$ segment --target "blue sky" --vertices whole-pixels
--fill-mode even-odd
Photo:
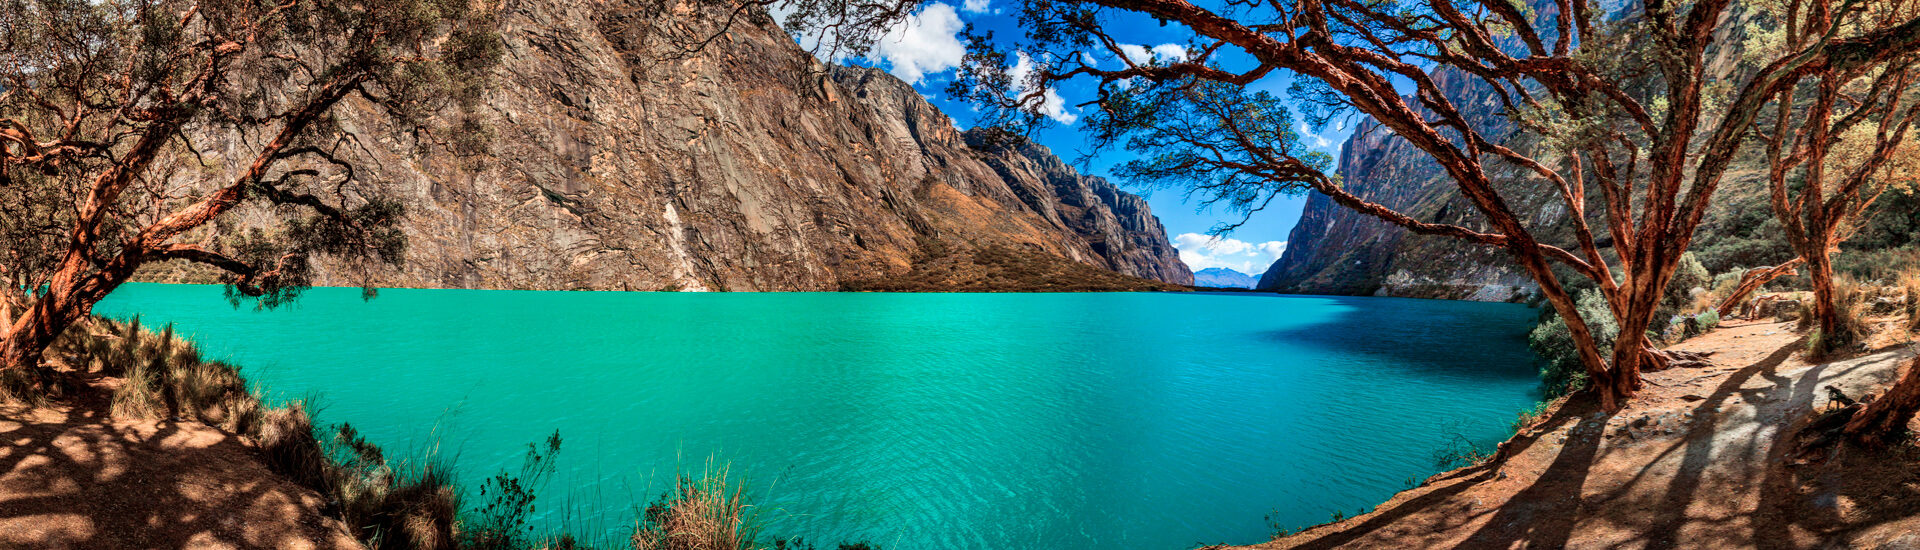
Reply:
[[[964,128],[974,125],[975,112],[969,105],[945,97],[944,89],[965,52],[958,35],[966,24],[994,32],[997,39],[1022,36],[1016,20],[1019,5],[1013,0],[955,0],[928,3],[909,21],[883,36],[867,56],[836,61],[882,68],[908,82]],[[1209,267],[1223,267],[1258,275],[1278,256],[1305,203],[1305,197],[1282,197],[1235,231],[1218,239],[1207,237],[1208,230],[1223,222],[1238,221],[1238,215],[1219,209],[1209,209],[1185,200],[1180,189],[1150,189],[1137,182],[1117,181],[1127,190],[1146,197],[1182,257],[1196,271]],[[1033,137],[1070,162],[1077,160],[1090,148],[1078,124],[1085,107],[1078,106],[1094,97],[1090,82],[1075,81],[1049,92],[1046,111],[1054,123]],[[1187,35],[1177,25],[1160,26],[1148,18],[1118,21],[1108,29],[1133,56],[1182,56]],[[1095,155],[1078,166],[1085,173],[1112,178],[1111,167],[1132,158],[1125,150],[1111,150]],[[1331,127],[1318,134],[1301,127],[1304,143],[1337,156],[1340,145],[1348,131]],[[1254,85],[1281,94],[1288,83],[1285,77],[1270,78]],[[1094,61],[1102,66],[1119,67],[1120,61],[1112,56],[1096,54]],[[801,36],[802,46],[813,47],[813,41]]]

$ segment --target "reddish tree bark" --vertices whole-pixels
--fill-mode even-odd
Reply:
[[[1898,442],[1899,438],[1907,436],[1910,423],[1920,409],[1920,359],[1916,359],[1908,365],[1903,376],[1883,395],[1862,407],[1845,425],[1844,432],[1848,438],[1859,444],[1876,447],[1884,447]]]
[[[1920,103],[1910,89],[1920,71],[1920,57],[1909,51],[1890,56],[1890,64],[1878,67],[1832,65],[1807,68],[1788,75],[1773,95],[1774,111],[1771,131],[1759,133],[1769,164],[1770,203],[1790,243],[1806,264],[1813,292],[1814,317],[1828,338],[1843,342],[1853,336],[1842,331],[1842,314],[1836,301],[1831,254],[1853,233],[1852,225],[1897,178],[1881,173],[1899,153],[1914,154],[1901,148],[1920,111]],[[1826,1],[1813,1],[1803,10],[1788,10],[1784,37],[1793,48],[1828,40],[1845,13],[1835,13]],[[1866,8],[1851,5],[1855,24],[1874,28],[1893,28],[1920,12],[1920,1],[1888,0]],[[1872,125],[1872,137],[1847,139],[1847,132]],[[1866,148],[1866,152],[1846,155],[1841,147]]]
[[[1770,267],[1756,268],[1745,273],[1733,292],[1718,305],[1715,312],[1721,317],[1726,318],[1732,315],[1737,307],[1760,288],[1782,276],[1797,274],[1799,266],[1805,263],[1805,258],[1796,258],[1785,263]]]

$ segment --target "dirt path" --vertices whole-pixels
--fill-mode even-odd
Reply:
[[[269,471],[249,441],[229,433],[195,422],[153,421],[114,421],[108,418],[104,388],[94,387],[72,405],[26,408],[16,404],[0,408],[0,548],[226,548],[349,549],[360,548],[339,522],[322,516],[320,495]]]
[[[1911,447],[1881,452],[1846,447],[1826,457],[1791,457],[1791,435],[1811,410],[1827,405],[1829,384],[1854,397],[1886,389],[1914,355],[1910,345],[1890,345],[1861,357],[1811,365],[1798,358],[1802,342],[1787,323],[1737,323],[1674,347],[1691,351],[1714,351],[1715,367],[1648,373],[1648,387],[1628,408],[1609,416],[1588,400],[1574,399],[1511,441],[1505,462],[1445,473],[1400,494],[1370,513],[1252,548],[1740,548],[1847,548],[1920,549],[1920,450]]]

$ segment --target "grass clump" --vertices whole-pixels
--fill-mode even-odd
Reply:
[[[1833,326],[1820,326],[1818,330],[1810,333],[1807,342],[1808,356],[1815,358],[1824,358],[1844,351],[1864,342],[1873,330],[1868,319],[1877,288],[1873,285],[1845,274],[1834,277],[1833,286],[1834,313],[1837,319]],[[1803,305],[1802,317],[1798,325],[1803,330],[1812,327],[1817,320],[1810,300]]]
[[[1903,292],[1902,312],[1906,319],[1905,328],[1909,333],[1920,332],[1920,269],[1902,273],[1897,280],[1897,285]]]
[[[740,487],[730,483],[728,466],[715,467],[710,461],[703,475],[676,474],[674,486],[649,505],[631,538],[633,550],[757,550],[756,541],[760,530],[758,518],[749,510]]]

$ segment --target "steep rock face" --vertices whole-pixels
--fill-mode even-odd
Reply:
[[[826,290],[844,281],[902,273],[930,239],[961,246],[1013,246],[1137,276],[1185,285],[1192,279],[1143,201],[1098,179],[1078,175],[1040,147],[994,152],[971,148],[953,122],[906,84],[878,70],[821,65],[763,14],[751,13],[725,28],[726,13],[702,13],[706,8],[576,0],[508,0],[499,9],[506,53],[480,109],[493,134],[481,156],[456,156],[446,147],[416,142],[373,117],[349,112],[342,124],[364,135],[389,136],[366,147],[368,171],[392,184],[409,209],[407,265],[399,271],[373,275],[374,282],[392,286],[545,289]],[[322,262],[321,284],[348,282],[342,271]],[[685,37],[715,36],[703,49],[687,54]]]
[[[977,150],[991,152],[983,158],[1004,180],[1026,206],[1054,226],[1068,228],[1084,238],[1092,252],[1105,262],[1090,262],[1126,275],[1181,284],[1192,284],[1192,275],[1166,237],[1164,229],[1143,198],[1125,192],[1103,178],[1079,174],[1044,146],[1033,143],[1001,148],[989,144],[982,129],[967,132],[968,143]]]
[[[1370,295],[1497,301],[1519,300],[1536,291],[1535,283],[1500,250],[1443,237],[1414,235],[1401,228],[1341,206],[1316,191],[1310,195],[1301,218],[1290,234],[1286,251],[1262,276],[1257,288],[1291,293]],[[1370,119],[1360,124],[1342,147],[1337,173],[1348,192],[1424,221],[1451,223],[1486,232],[1489,226],[1431,157]],[[1554,227],[1566,219],[1567,211],[1554,194],[1543,192],[1542,183],[1517,176],[1495,180],[1515,210],[1528,218],[1531,227]],[[1489,93],[1476,82],[1443,70],[1435,74],[1436,81],[1460,104],[1484,107],[1474,121],[1495,137],[1510,133]],[[1547,230],[1539,236],[1547,242],[1557,242],[1560,231]]]

